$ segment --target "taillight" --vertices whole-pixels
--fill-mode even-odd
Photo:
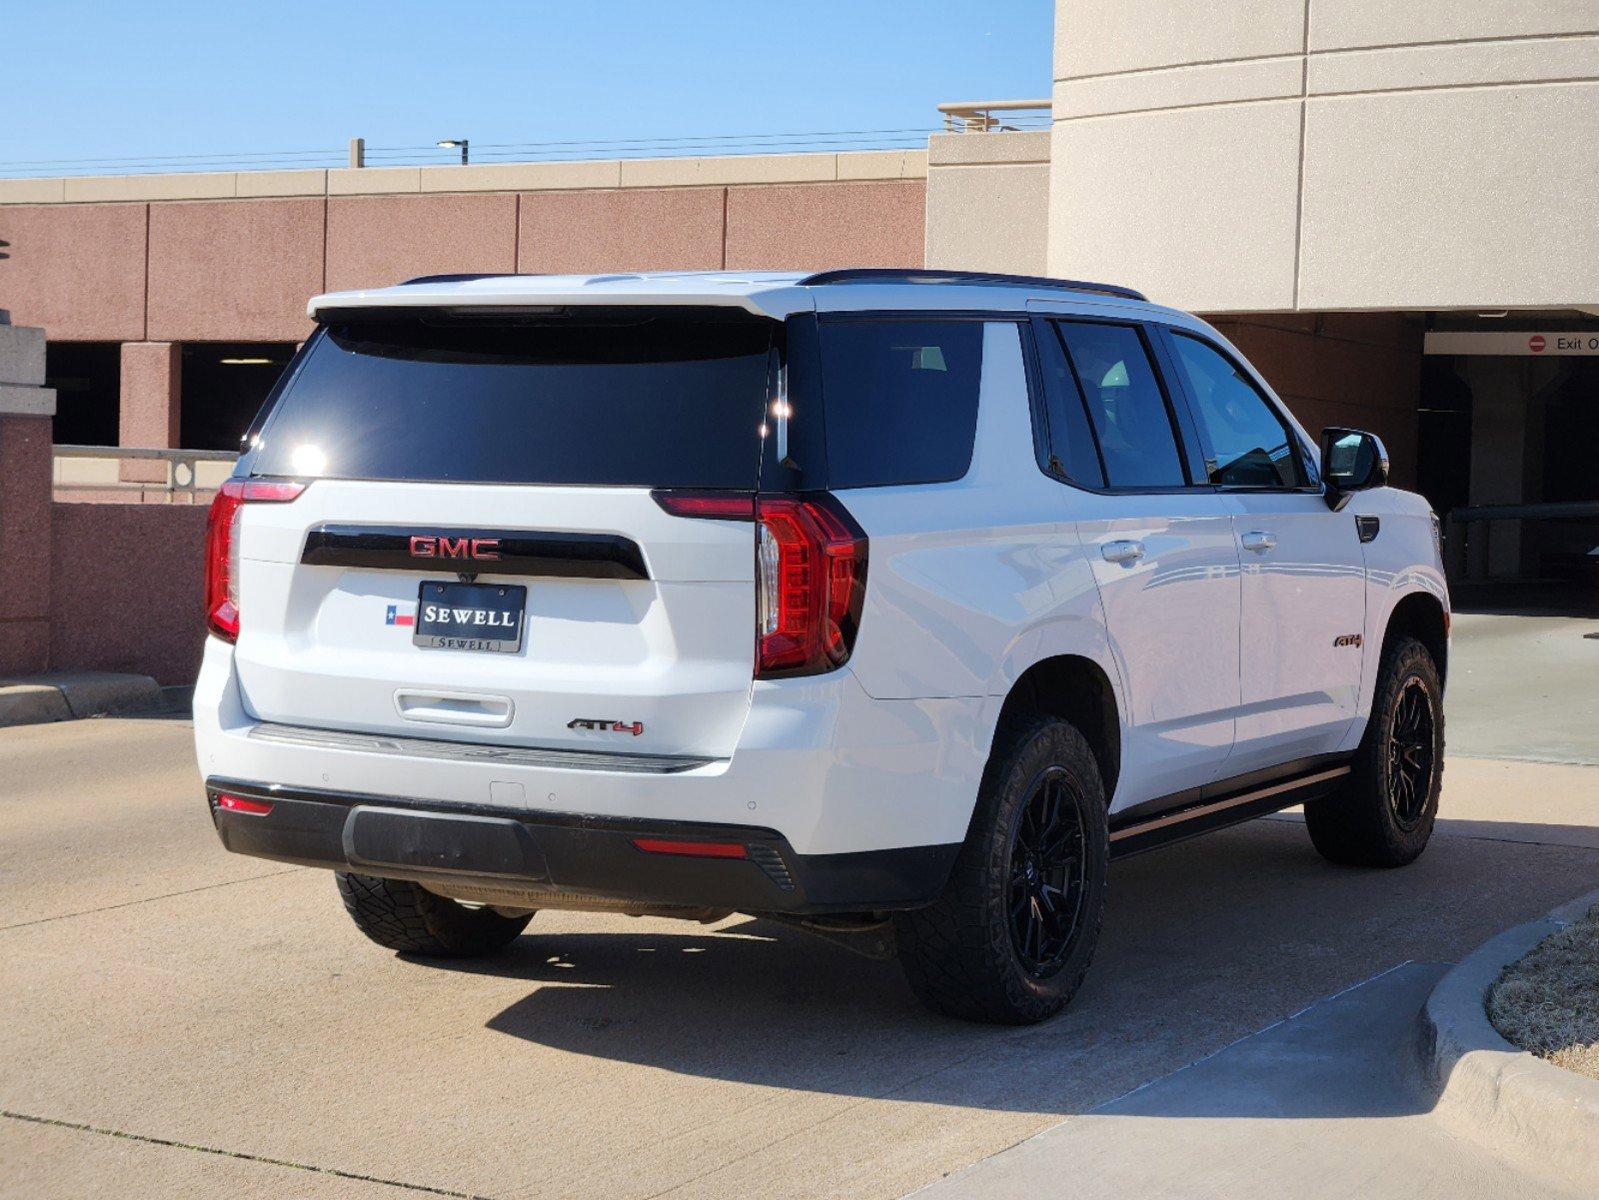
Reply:
[[[750,497],[746,495],[660,491],[654,497],[667,512],[686,517],[756,521],[757,679],[823,673],[844,664],[853,650],[865,595],[868,540],[840,502],[828,493]]]
[[[302,483],[289,481],[229,479],[218,490],[209,510],[205,554],[205,600],[207,628],[212,634],[230,642],[236,641],[239,633],[239,544],[238,529],[241,505],[253,502],[289,502],[299,496],[306,486]]]

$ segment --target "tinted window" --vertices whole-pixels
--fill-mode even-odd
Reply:
[[[973,452],[982,366],[984,324],[974,321],[872,320],[825,321],[819,329],[829,478],[834,488],[938,482],[959,479],[967,473]]]
[[[1172,339],[1187,385],[1195,416],[1214,462],[1210,469],[1210,482],[1220,485],[1243,487],[1297,487],[1304,483],[1297,441],[1263,395],[1232,361],[1208,344],[1180,333]]]
[[[1049,469],[1063,473],[1073,480],[1091,487],[1103,487],[1105,482],[1083,398],[1054,326],[1040,327],[1038,352],[1043,379],[1048,441],[1043,464]]]
[[[391,480],[755,488],[760,456],[759,431],[766,396],[772,325],[766,321],[685,314],[555,318],[520,322],[419,317],[340,323],[318,333],[263,426],[249,465],[255,474]]]
[[[1179,487],[1187,483],[1170,414],[1140,332],[1134,327],[1084,322],[1060,322],[1058,326],[1097,437],[1110,487]]]

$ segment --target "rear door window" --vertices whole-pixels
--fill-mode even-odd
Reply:
[[[1059,321],[1057,327],[1097,441],[1108,485],[1113,488],[1175,488],[1188,486],[1173,417],[1140,330],[1132,326],[1082,321]]]
[[[255,438],[246,469],[261,475],[439,482],[729,488],[754,490],[760,468],[760,436],[775,325],[765,319],[719,312],[611,310],[602,315],[486,319],[447,314],[405,316],[390,314],[330,324],[316,334]]]
[[[1236,364],[1211,345],[1173,329],[1170,342],[1180,366],[1196,420],[1206,443],[1210,482],[1221,486],[1245,488],[1297,488],[1307,483],[1297,437],[1257,387]]]
[[[829,481],[834,488],[930,483],[956,480],[968,473],[973,453],[982,367],[984,325],[981,321],[874,318],[823,321],[819,329]]]

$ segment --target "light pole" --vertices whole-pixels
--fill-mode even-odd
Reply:
[[[464,138],[439,140],[436,144],[439,148],[449,149],[458,148],[460,152],[460,165],[467,165],[469,161],[469,140]]]

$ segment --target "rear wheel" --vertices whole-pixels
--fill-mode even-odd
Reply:
[[[506,917],[487,908],[473,908],[446,897],[438,896],[412,882],[337,872],[337,884],[347,912],[363,934],[376,943],[393,950],[429,957],[484,957],[503,949],[524,930],[532,916]]]
[[[1443,768],[1444,733],[1441,684],[1431,655],[1421,641],[1402,635],[1385,646],[1366,732],[1353,762],[1353,771],[1341,789],[1329,797],[1305,804],[1306,823],[1314,846],[1326,858],[1339,864],[1368,867],[1398,867],[1412,862],[1425,850],[1435,823]]]
[[[982,783],[972,825],[943,895],[931,906],[895,916],[897,954],[913,989],[927,1006],[949,1016],[1007,1024],[1030,1024],[1053,1016],[1072,998],[1088,969],[1103,917],[1108,858],[1105,794],[1097,765],[1085,738],[1066,721],[1030,715],[1006,723],[999,732]]]

